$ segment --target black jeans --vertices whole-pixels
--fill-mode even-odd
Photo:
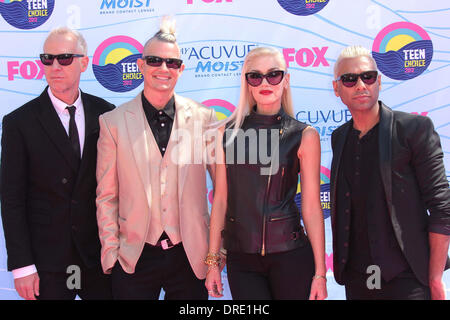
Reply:
[[[274,299],[281,300],[298,299],[305,300],[309,298],[312,280],[315,270],[314,259],[311,246],[308,241],[304,246],[287,252],[268,254],[264,256],[257,254],[249,254],[233,252],[228,252],[227,263],[228,279],[232,297],[236,300],[270,300]]]
[[[125,273],[118,261],[112,269],[112,283],[114,299],[127,300],[133,299],[138,300],[144,299],[149,300],[154,300],[158,299],[162,288],[165,292],[165,300],[208,300],[208,294],[204,284],[204,279],[201,280],[196,277],[190,265],[181,242],[168,250],[146,244],[136,266],[135,273],[131,274]]]
[[[431,295],[429,287],[420,283],[411,271],[406,271],[401,273],[393,279],[387,282],[382,278],[380,280],[380,288],[369,289],[367,285],[367,281],[371,274],[363,274],[347,268],[344,272],[344,280],[347,300],[431,300]]]

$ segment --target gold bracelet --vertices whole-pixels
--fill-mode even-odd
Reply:
[[[209,266],[219,266],[221,261],[221,259],[220,254],[216,253],[208,253],[204,261],[205,264]]]
[[[326,282],[327,280],[326,276],[320,275],[314,275],[312,278],[313,280],[318,279],[325,279]]]

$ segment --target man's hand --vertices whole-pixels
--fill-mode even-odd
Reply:
[[[446,299],[445,286],[444,281],[443,283],[442,279],[438,279],[434,280],[430,280],[429,283],[431,294],[431,299],[434,300],[444,300]]]
[[[40,279],[39,278],[38,273],[33,273],[31,275],[15,279],[14,281],[16,290],[21,297],[27,300],[36,300],[36,296],[39,296],[39,283]]]
[[[430,257],[429,262],[429,270],[428,281],[431,293],[431,300],[445,300],[445,287],[442,279],[445,268],[448,253],[449,249],[450,240],[450,236],[448,235],[431,232],[429,232]]]

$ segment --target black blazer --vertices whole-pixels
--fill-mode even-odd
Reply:
[[[439,136],[435,131],[431,120],[427,117],[391,110],[380,101],[379,146],[379,153],[380,171],[388,209],[396,238],[403,253],[415,275],[424,285],[428,285],[428,268],[430,252],[428,236],[428,231],[444,230],[450,228],[450,192],[443,162],[443,156]],[[349,129],[353,126],[354,121],[350,120],[335,130],[332,135],[333,158],[331,172],[331,214],[333,237],[334,271],[335,279],[339,284],[343,284],[342,273],[348,259],[349,226],[348,221],[348,195],[344,191],[342,179],[339,179],[340,161]],[[449,259],[445,268],[449,267]]]
[[[65,271],[70,262],[73,242],[86,266],[91,267],[100,264],[100,245],[96,217],[96,164],[97,150],[96,145],[99,134],[98,118],[100,114],[113,109],[113,105],[102,99],[82,92],[81,96],[85,114],[85,140],[81,163],[76,157],[70,145],[68,136],[52,104],[46,87],[40,96],[3,117],[3,125],[1,159],[1,211],[8,258],[8,270],[35,264],[37,269],[54,272]]]

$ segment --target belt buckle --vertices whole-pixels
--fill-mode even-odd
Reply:
[[[161,241],[161,246],[163,250],[167,250],[173,247],[174,246],[171,242],[170,239],[165,239]]]

